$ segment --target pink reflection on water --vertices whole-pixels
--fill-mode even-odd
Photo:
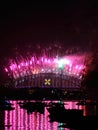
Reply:
[[[13,127],[14,126],[16,126],[17,128],[16,123],[17,123],[16,120],[16,115],[17,117],[16,113],[17,109],[16,109],[17,105],[16,107],[16,101],[11,102],[14,104],[16,110],[13,111],[12,112],[12,125],[13,129],[14,130],[15,130],[15,127]]]
[[[12,106],[15,107],[15,110],[9,111],[5,111],[5,125],[12,125],[9,127],[5,127],[5,130],[70,130],[67,128],[60,128],[58,127],[59,123],[58,122],[54,122],[50,123],[49,120],[48,114],[49,116],[49,114],[46,108],[45,107],[45,111],[44,114],[41,114],[37,112],[33,112],[32,114],[28,115],[26,110],[22,109],[20,109],[20,107],[18,103],[20,101],[12,101],[10,102],[15,105]],[[70,102],[64,102],[65,104],[65,108],[68,109],[82,109],[82,107],[79,108],[76,104],[78,102],[72,102],[68,101]],[[46,101],[44,102],[48,103],[51,101]],[[55,101],[53,102],[57,102],[59,101]]]

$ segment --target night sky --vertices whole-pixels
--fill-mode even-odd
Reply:
[[[35,46],[39,43],[45,46],[54,41],[58,41],[64,44],[65,47],[72,46],[83,46],[84,48],[88,47],[88,45],[92,44],[96,44],[98,41],[98,3],[94,0],[91,2],[87,0],[82,0],[82,2],[78,1],[65,0],[65,2],[61,2],[60,0],[53,3],[53,2],[48,1],[39,3],[39,1],[33,2],[26,1],[24,2],[19,2],[14,0],[13,2],[11,1],[0,3],[0,49],[1,67],[3,63],[3,59],[9,57],[7,56],[12,55],[13,49],[14,48],[21,48],[23,49],[25,45],[30,45]],[[2,66],[1,68],[0,72],[2,70]]]

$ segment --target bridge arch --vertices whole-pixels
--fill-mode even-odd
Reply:
[[[51,88],[66,89],[80,89],[81,87],[81,78],[71,75],[63,74],[47,73],[41,73],[37,74],[34,74],[27,76],[19,78],[16,80],[14,82],[16,88],[22,88],[27,87],[27,88],[31,87],[36,88],[36,87],[41,88]]]

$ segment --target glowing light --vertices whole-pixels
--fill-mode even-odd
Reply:
[[[64,67],[64,60],[62,59],[58,61],[58,68],[59,68],[63,69]]]
[[[48,63],[51,63],[50,59],[48,59]]]
[[[27,61],[25,65],[28,66],[28,62]]]
[[[54,61],[54,63],[58,63],[58,59],[55,58]]]
[[[45,63],[47,63],[47,58],[45,58]]]
[[[32,65],[32,60],[30,60],[30,65]]]
[[[24,63],[22,61],[21,66],[24,66]]]
[[[78,65],[77,64],[75,68],[78,69]]]
[[[20,69],[20,65],[18,65],[19,70]]]
[[[44,72],[44,69],[41,69],[42,72]]]
[[[43,56],[41,59],[42,63],[43,61]]]
[[[68,59],[62,59],[64,60],[64,64],[68,64],[69,66],[70,62]]]
[[[45,79],[45,85],[50,85],[51,83],[50,84],[51,79]]]
[[[6,68],[5,67],[5,71],[8,72],[8,69]]]
[[[12,66],[10,66],[10,70],[13,70]]]

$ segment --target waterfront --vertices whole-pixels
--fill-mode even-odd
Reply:
[[[14,101],[16,100],[11,100],[11,102],[15,108],[14,110],[8,111],[1,111],[0,113],[2,114],[0,114],[2,119],[1,120],[0,124],[1,124],[0,130],[71,130],[67,128],[62,128],[57,126],[62,125],[64,124],[57,122],[52,122],[48,121],[50,120],[48,116],[49,114],[46,107],[45,108],[44,114],[40,114],[39,112],[33,112],[33,113],[28,115],[26,110],[25,109],[21,109],[18,103],[19,101],[20,100]],[[73,102],[71,101],[66,102],[68,103],[64,102],[65,104],[65,108],[68,109],[82,109],[81,105],[80,108],[75,104],[78,102],[74,101]],[[51,101],[45,101],[45,103],[49,103]],[[53,102],[57,102],[59,101],[55,101]]]

